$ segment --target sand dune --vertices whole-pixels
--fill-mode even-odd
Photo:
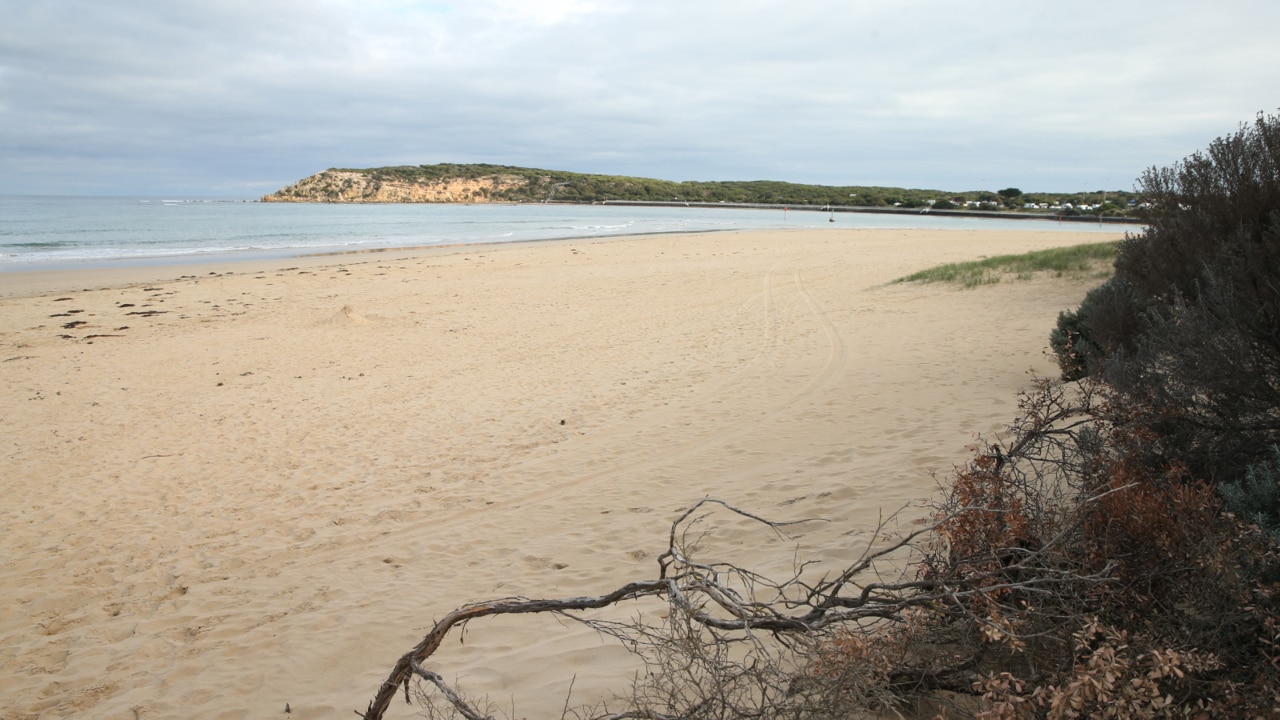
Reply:
[[[1079,302],[1084,286],[1046,278],[965,291],[941,286],[883,285],[894,277],[940,262],[1105,239],[1095,233],[836,231],[803,233],[729,233],[469,248],[440,253],[388,253],[211,270],[152,269],[151,284],[49,277],[43,291],[0,300],[0,470],[6,486],[0,513],[0,717],[261,718],[347,717],[363,708],[396,657],[414,643],[429,622],[462,602],[494,596],[594,594],[653,574],[670,522],[679,510],[708,494],[771,517],[826,517],[789,544],[727,520],[716,524],[707,550],[770,570],[786,570],[796,551],[837,565],[863,541],[879,514],[924,499],[977,433],[993,434],[1012,418],[1028,371],[1052,372],[1043,350],[1056,313]],[[593,635],[545,619],[480,626],[441,657],[440,670],[528,717],[558,714],[571,678],[576,701],[589,702],[627,683],[627,653]]]

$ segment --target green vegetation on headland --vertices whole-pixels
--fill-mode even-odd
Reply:
[[[501,165],[444,163],[432,165],[402,166],[360,169],[333,168],[293,184],[262,199],[271,202],[541,202],[598,203],[611,201],[788,205],[797,206],[963,210],[982,212],[1022,212],[1068,216],[1135,216],[1142,200],[1134,193],[1119,190],[1069,193],[1024,193],[1018,189],[954,191],[867,186],[832,186],[800,184],[777,181],[672,181],[637,177],[589,174]],[[413,193],[410,188],[435,191]],[[383,192],[391,187],[398,192]]]
[[[1038,273],[1074,279],[1100,280],[1110,276],[1120,241],[1112,241],[1041,250],[1019,255],[1003,255],[960,263],[950,263],[926,269],[898,279],[893,282],[944,282],[960,284],[966,288],[998,283],[1003,278],[1012,276],[1018,279],[1026,279]]]

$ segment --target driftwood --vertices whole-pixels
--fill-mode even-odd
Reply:
[[[454,627],[471,620],[491,615],[542,613],[564,613],[572,611],[602,608],[624,600],[659,594],[666,588],[665,581],[653,581],[632,583],[603,596],[547,600],[512,598],[469,604],[455,610],[439,620],[418,645],[401,657],[363,716],[368,720],[378,720],[382,717],[398,689],[403,685],[406,702],[410,702],[409,695],[409,681],[416,675],[440,687],[452,703],[470,720],[477,720],[483,716],[471,710],[447,687],[438,675],[423,668],[420,663],[433,654]]]
[[[780,523],[761,518],[717,499],[703,498],[672,521],[667,550],[658,558],[659,574],[656,579],[631,582],[603,595],[557,599],[505,598],[465,605],[445,615],[394,667],[363,714],[364,720],[380,720],[399,691],[410,704],[410,682],[416,677],[434,686],[458,714],[467,720],[489,720],[422,663],[435,653],[452,630],[476,619],[497,615],[549,613],[583,622],[627,642],[631,647],[672,645],[652,628],[587,620],[578,613],[645,597],[663,598],[669,606],[669,624],[683,626],[684,639],[697,635],[695,643],[680,643],[683,652],[716,652],[733,643],[761,644],[766,638],[784,645],[839,628],[866,633],[872,627],[902,622],[913,609],[926,609],[935,616],[985,621],[971,612],[974,599],[980,596],[991,606],[1017,612],[1013,599],[1049,595],[1063,584],[1106,581],[1103,576],[1082,577],[1068,569],[1058,571],[1036,565],[1041,551],[1015,548],[1018,554],[1003,560],[994,570],[923,574],[880,581],[877,563],[890,558],[919,562],[926,551],[921,547],[937,526],[926,524],[876,547],[869,542],[858,559],[833,576],[808,584],[799,572],[779,583],[732,564],[696,562],[686,551],[697,541],[688,534],[702,513],[719,508],[753,520],[784,536],[783,527],[811,520]],[[974,655],[940,667],[896,667],[884,675],[889,685],[965,690],[972,686]],[[640,717],[661,720],[667,715],[655,709],[598,714],[607,718]],[[756,658],[736,666],[735,672],[754,672],[760,661]],[[796,688],[776,688],[776,681],[767,691],[789,696]],[[873,537],[883,539],[888,520],[883,520]],[[1009,626],[994,630],[1008,634]],[[692,712],[683,715],[716,714]]]
[[[469,604],[456,609],[438,621],[418,645],[401,657],[362,717],[368,720],[380,720],[398,690],[403,687],[406,702],[410,702],[409,681],[417,676],[437,686],[465,718],[476,720],[485,717],[471,708],[434,673],[420,665],[437,650],[453,628],[472,620],[487,616],[541,613],[566,614],[576,611],[598,609],[641,597],[664,596],[708,626],[720,629],[741,629],[749,627],[774,632],[806,630],[802,620],[786,617],[775,612],[761,613],[765,608],[748,609],[736,592],[714,581],[705,584],[706,578],[696,570],[710,570],[712,575],[718,574],[715,568],[687,563],[681,550],[678,534],[686,521],[705,505],[716,504],[777,529],[786,525],[801,522],[781,523],[772,522],[735,508],[720,500],[705,498],[680,515],[672,524],[668,551],[659,558],[660,574],[657,580],[632,582],[604,595],[558,599],[507,598]],[[717,601],[733,617],[719,618],[694,607],[687,598],[693,592],[700,592]],[[670,573],[673,564],[684,571]]]

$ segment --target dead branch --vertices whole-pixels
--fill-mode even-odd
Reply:
[[[398,687],[404,688],[406,702],[409,702],[409,681],[414,673],[414,665],[418,665],[436,651],[454,626],[479,618],[496,615],[542,613],[564,613],[577,610],[599,609],[626,600],[659,594],[668,587],[666,581],[656,580],[628,584],[610,593],[601,596],[543,600],[512,598],[469,604],[455,610],[437,622],[421,642],[400,659],[363,716],[368,720],[379,720],[385,712]]]
[[[668,548],[658,559],[658,579],[632,582],[604,595],[559,599],[506,598],[464,605],[438,620],[426,636],[399,660],[362,716],[367,720],[381,720],[397,690],[403,688],[405,700],[410,703],[409,684],[414,675],[434,685],[465,720],[488,720],[423,664],[456,626],[494,615],[549,613],[578,621],[623,641],[634,652],[670,653],[673,646],[695,657],[674,662],[700,692],[784,697],[791,692],[781,678],[783,661],[765,643],[766,639],[790,648],[794,638],[813,638],[833,627],[865,628],[865,621],[899,623],[915,608],[927,608],[940,617],[975,619],[971,610],[977,598],[1013,613],[1019,609],[1008,598],[1051,594],[1064,585],[1105,581],[1103,574],[1083,576],[1070,570],[1038,567],[1039,550],[1024,550],[1014,560],[985,568],[973,563],[929,576],[883,581],[876,564],[889,558],[924,557],[919,544],[937,529],[935,524],[898,536],[880,548],[866,547],[858,560],[829,578],[808,585],[798,571],[784,581],[775,581],[730,563],[697,561],[690,557],[690,527],[706,515],[698,512],[713,506],[757,522],[785,538],[782,528],[808,521],[775,522],[750,513],[718,499],[703,498],[672,521]],[[645,597],[663,597],[669,606],[666,629],[586,618],[578,613]],[[965,658],[948,668],[898,667],[885,676],[891,686],[965,687],[974,658]],[[755,684],[755,689],[710,689],[697,673],[710,673],[708,679],[723,683],[728,677]],[[668,714],[661,709],[638,709],[608,717],[664,719]],[[730,696],[699,700],[740,711]],[[725,648],[745,642],[747,659],[729,656]],[[654,703],[667,708],[692,700],[671,696]],[[873,537],[881,538],[889,520],[882,520]],[[707,714],[689,707],[683,718]],[[991,632],[1011,633],[1012,629],[1001,626]]]

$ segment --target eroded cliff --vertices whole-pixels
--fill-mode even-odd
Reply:
[[[530,179],[516,175],[497,174],[483,177],[405,180],[384,178],[368,172],[341,170],[327,170],[306,178],[262,198],[262,202],[394,203],[491,203],[507,191],[523,188],[530,183]]]

